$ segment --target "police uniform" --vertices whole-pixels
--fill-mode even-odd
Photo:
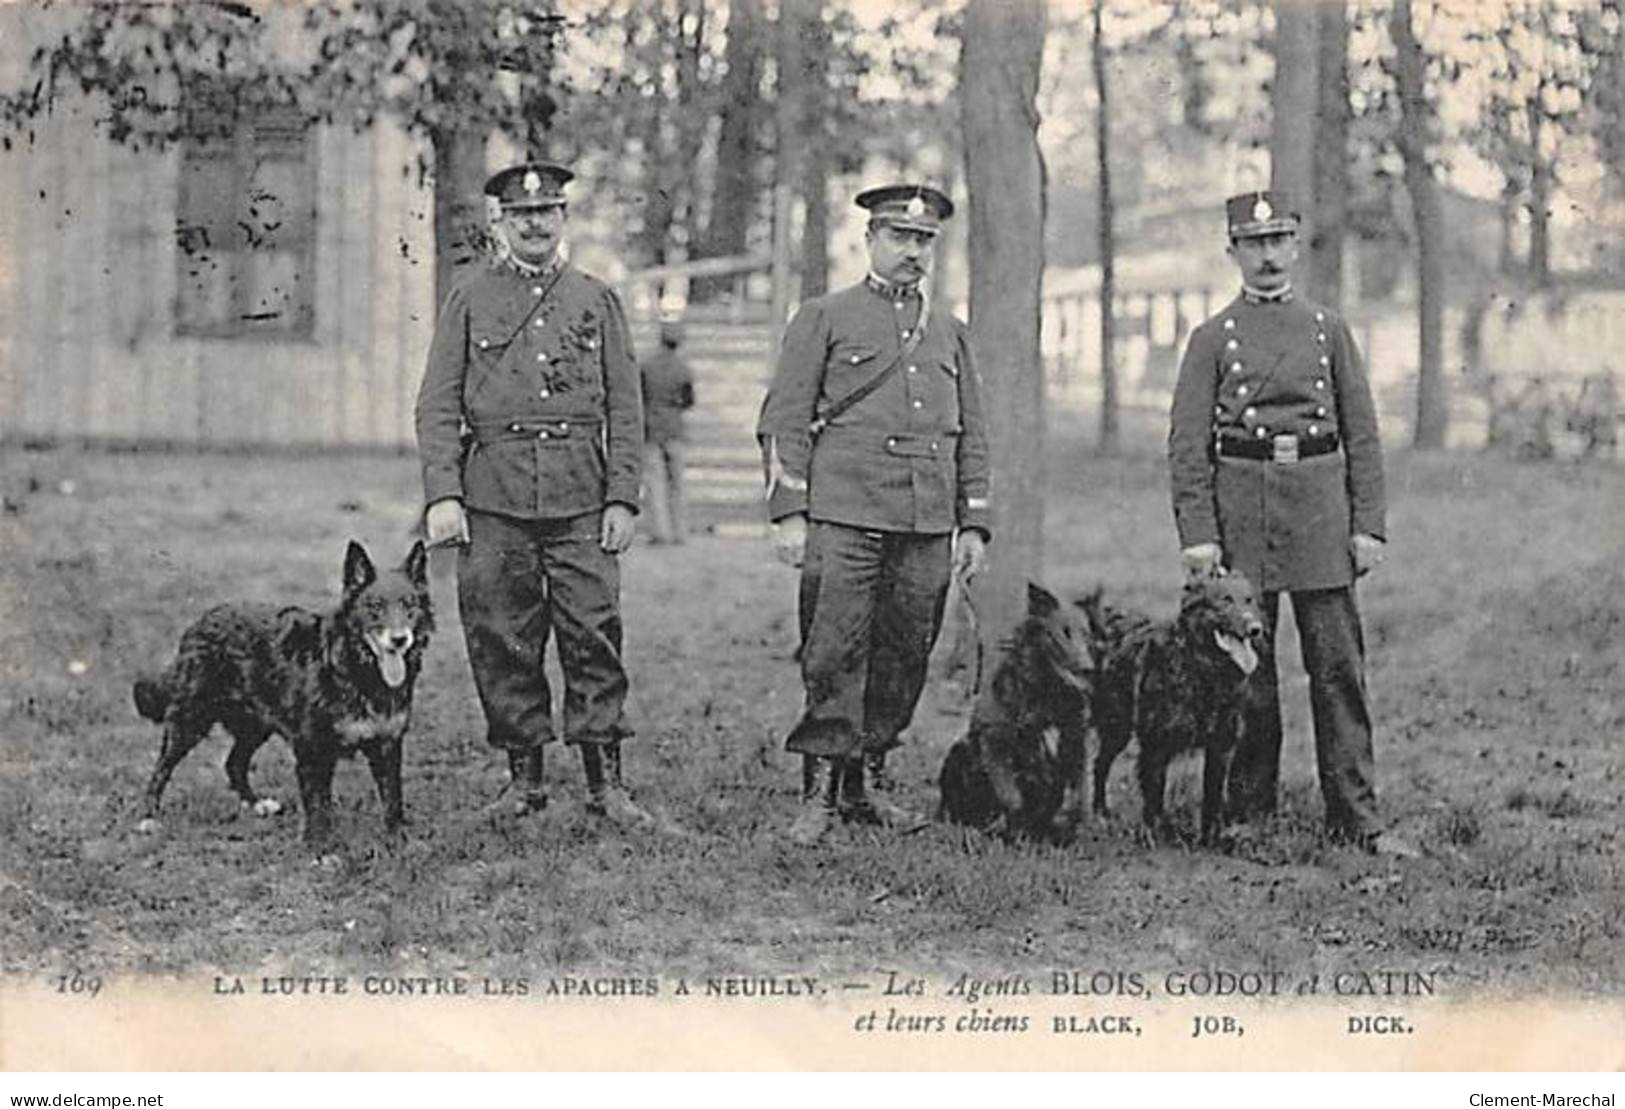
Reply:
[[[645,420],[645,469],[649,511],[656,541],[682,543],[686,533],[684,473],[686,451],[685,412],[694,405],[693,370],[678,352],[682,339],[681,325],[668,321],[660,327],[660,350],[642,365],[642,391]]]
[[[1232,794],[1240,816],[1264,815],[1274,810],[1282,730],[1273,646],[1281,592],[1290,593],[1310,682],[1319,776],[1331,828],[1358,839],[1377,834],[1371,728],[1364,678],[1364,647],[1355,597],[1352,536],[1385,537],[1385,508],[1382,458],[1373,402],[1363,360],[1346,323],[1331,309],[1294,296],[1288,285],[1280,296],[1244,293],[1193,332],[1181,365],[1172,406],[1169,452],[1173,504],[1181,546],[1217,544],[1228,566],[1245,573],[1261,593],[1269,644],[1253,679],[1243,741],[1233,769]],[[1297,217],[1278,214],[1274,196],[1256,192],[1232,199],[1228,206],[1231,238],[1296,231]]]
[[[607,504],[638,505],[642,424],[639,380],[622,307],[611,288],[557,258],[537,269],[509,259],[475,269],[455,285],[440,311],[415,412],[426,502],[460,498],[468,517],[469,541],[459,552],[459,602],[470,661],[493,745],[508,751],[517,778],[527,757],[536,790],[540,790],[540,747],[554,740],[552,697],[543,666],[547,638],[556,631],[564,682],[564,727],[569,743],[594,746],[593,759],[612,756],[612,785],[619,785],[619,742],[630,733],[622,711],[628,683],[621,659],[618,559],[600,547],[601,518]],[[561,206],[569,170],[546,163],[529,163],[492,176],[485,189],[506,207]]]
[[[774,522],[801,513],[810,521],[799,593],[805,711],[786,742],[789,750],[830,761],[832,783],[851,801],[862,803],[861,755],[879,756],[897,744],[923,689],[927,658],[940,628],[954,536],[962,528],[990,532],[988,445],[981,387],[963,323],[931,309],[919,284],[893,286],[871,274],[863,282],[802,304],[787,329],[758,428],[769,480],[769,513]],[[856,199],[874,221],[933,234],[953,209],[947,197],[926,187],[898,186],[867,191]],[[890,368],[890,372],[874,390],[830,419],[831,411]]]

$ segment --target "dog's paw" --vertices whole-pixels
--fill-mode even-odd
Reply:
[[[243,807],[255,816],[265,818],[279,815],[283,810],[283,806],[279,801],[269,798],[261,798],[250,804],[245,802]]]
[[[161,832],[162,828],[161,822],[156,817],[146,817],[139,821],[136,826],[136,830],[139,834],[146,835],[152,835]]]

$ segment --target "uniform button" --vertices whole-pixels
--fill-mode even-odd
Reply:
[[[1243,364],[1238,361],[1231,364],[1230,369],[1233,372],[1238,372],[1243,369]]]
[[[850,360],[851,364],[858,364],[861,360],[861,356],[857,355],[851,355]]]
[[[1329,368],[1330,363],[1329,356],[1322,355],[1319,360],[1319,364],[1323,367]]]
[[[539,286],[533,286],[532,291],[533,295],[537,296],[541,296],[544,291],[542,287],[538,285]]]
[[[1235,328],[1235,320],[1227,318],[1223,322],[1223,329],[1227,331],[1233,331]]]
[[[1315,380],[1315,388],[1324,390],[1325,386],[1325,380],[1322,378]]]
[[[1265,437],[1268,433],[1267,428],[1263,426],[1259,426],[1255,431],[1256,437],[1261,438]]]
[[[1308,433],[1312,436],[1318,436],[1320,432],[1318,425],[1311,424],[1308,429]]]
[[[550,396],[550,391],[546,387],[539,390],[538,397],[545,399]]]
[[[542,440],[546,440],[550,438],[548,431],[543,430],[538,433],[538,438]]]
[[[1316,412],[1317,417],[1324,418],[1326,415],[1326,408],[1322,406],[1321,407],[1317,407]]]
[[[919,409],[923,407],[923,401],[919,399],[915,399],[912,403],[912,405],[915,409]]]
[[[897,442],[896,437],[889,437],[886,441],[888,447],[895,447]]]
[[[904,302],[900,300],[896,301],[894,305],[896,310],[901,311],[904,307]]]
[[[1250,420],[1256,418],[1257,412],[1255,407],[1249,406],[1244,410],[1244,417]]]
[[[1324,332],[1318,332],[1317,335],[1317,341],[1321,343],[1326,343],[1326,336]]]
[[[933,452],[937,452],[939,447],[938,441],[932,441],[930,444],[930,450]]]
[[[489,346],[489,341],[485,339],[481,339],[478,343],[479,349],[487,349]]]
[[[1239,348],[1239,340],[1232,338],[1226,342],[1226,349],[1232,351]]]
[[[534,320],[534,326],[538,328],[542,328],[546,322],[542,318],[538,318]]]
[[[520,432],[522,429],[522,425],[516,422],[509,425],[508,430],[511,432]]]
[[[545,363],[548,361],[548,357],[545,352],[539,352],[536,357],[539,363]]]
[[[1240,396],[1245,397],[1248,393],[1248,388],[1245,384],[1238,387],[1237,394]]]
[[[1224,410],[1222,405],[1214,405],[1214,415],[1223,415]]]
[[[902,337],[906,339],[910,336],[911,330],[907,328],[904,328],[901,333]]]
[[[1317,310],[1315,313],[1315,318],[1318,323],[1323,323],[1325,318],[1324,312]]]
[[[560,431],[568,431],[569,427],[568,423],[565,421],[561,421],[559,425]]]
[[[918,368],[917,365],[911,365],[907,368],[909,373],[917,373]],[[905,335],[907,334],[905,331]]]

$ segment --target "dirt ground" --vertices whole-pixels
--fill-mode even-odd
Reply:
[[[680,550],[639,547],[624,559],[624,591],[636,741],[627,758],[638,796],[692,831],[684,840],[603,831],[582,812],[580,766],[555,747],[549,812],[518,826],[481,815],[506,778],[501,760],[484,746],[446,565],[433,572],[438,621],[407,746],[408,845],[386,850],[370,781],[361,763],[341,766],[336,787],[343,865],[317,868],[300,846],[298,813],[267,820],[240,814],[221,772],[226,742],[213,739],[181,766],[167,794],[163,834],[134,832],[159,735],[131,707],[131,678],[168,661],[180,628],[207,605],[236,598],[331,606],[348,537],[390,561],[403,556],[416,506],[417,472],[409,457],[278,456],[0,452],[0,949],[5,975],[372,967],[403,972],[825,972],[917,967],[936,975],[1058,967],[1130,967],[1152,972],[1177,965],[1436,973],[1442,992],[1617,996],[1625,982],[1621,824],[1625,787],[1625,482],[1617,466],[1531,465],[1469,455],[1391,459],[1392,557],[1362,592],[1376,720],[1380,802],[1393,827],[1426,849],[1415,863],[1373,859],[1323,841],[1297,645],[1283,619],[1289,734],[1282,816],[1249,858],[1184,847],[1141,848],[1133,834],[1138,805],[1127,765],[1112,777],[1119,823],[1093,827],[1070,849],[1014,846],[939,826],[903,839],[856,831],[812,851],[787,844],[799,775],[780,744],[800,702],[793,662],[793,579],[757,540],[699,537]],[[1121,599],[1169,614],[1179,581],[1161,463],[1151,458],[1105,461],[1062,447],[1050,466],[1048,583],[1066,592],[1100,581]],[[933,688],[898,764],[909,805],[932,808],[940,755],[964,725],[965,703],[945,684]],[[255,767],[263,791],[291,803],[295,793],[287,748],[270,744]],[[1188,823],[1198,802],[1194,761],[1176,770],[1170,799]]]

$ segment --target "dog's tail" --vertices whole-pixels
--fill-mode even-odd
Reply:
[[[138,712],[147,719],[154,722],[162,722],[173,697],[166,675],[157,677],[145,676],[136,679],[133,686],[133,699]]]

